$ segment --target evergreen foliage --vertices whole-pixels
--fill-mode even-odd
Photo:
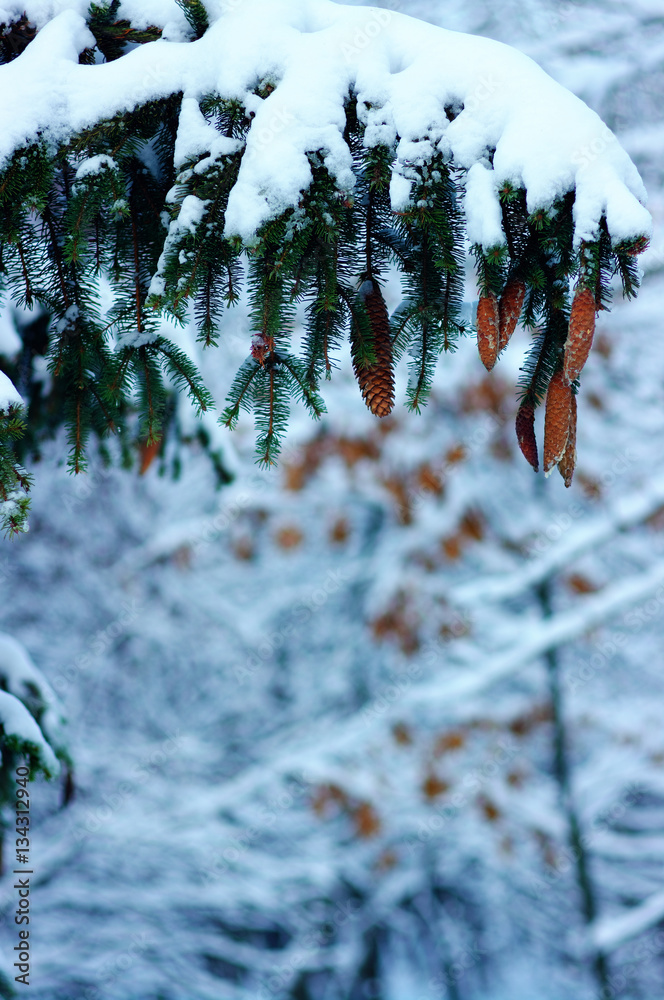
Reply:
[[[36,31],[34,26],[25,14],[17,20],[8,24],[4,23],[0,24],[0,63],[9,63],[24,51],[28,44],[34,39]]]
[[[211,136],[209,149],[181,163],[176,161],[176,140],[184,103],[180,92],[124,110],[56,144],[39,140],[16,151],[0,177],[1,275],[6,295],[21,306],[38,307],[49,317],[46,352],[52,380],[49,401],[30,395],[24,444],[17,443],[22,419],[15,413],[3,422],[0,473],[4,501],[14,505],[4,524],[12,532],[21,529],[27,505],[15,497],[29,482],[12,456],[36,451],[40,437],[66,423],[71,471],[84,471],[88,441],[115,435],[124,462],[130,465],[137,444],[156,447],[170,428],[169,387],[188,394],[199,413],[213,408],[213,401],[190,360],[158,332],[163,313],[183,323],[193,311],[201,344],[212,348],[223,333],[225,311],[238,302],[244,282],[248,291],[253,337],[250,354],[234,381],[221,421],[232,427],[243,409],[256,415],[259,462],[274,463],[287,427],[290,399],[301,401],[316,418],[325,410],[318,385],[331,376],[340,344],[349,336],[356,373],[368,406],[376,377],[389,398],[393,362],[407,352],[411,371],[406,404],[418,412],[426,402],[438,360],[468,329],[461,319],[466,238],[461,203],[466,175],[432,145],[424,142],[422,156],[402,170],[412,185],[410,203],[395,213],[389,198],[399,139],[384,143],[366,130],[373,109],[348,93],[345,138],[351,151],[356,184],[352,195],[341,189],[325,165],[323,150],[308,153],[312,178],[299,203],[263,226],[250,246],[225,233],[225,213],[245,152],[253,114],[239,101],[211,93],[197,103]],[[619,273],[628,296],[639,286],[635,258],[645,242],[614,245],[604,223],[597,243],[574,247],[573,191],[547,211],[528,214],[525,191],[506,185],[501,192],[505,242],[494,247],[474,246],[480,294],[499,296],[514,277],[527,286],[522,319],[536,336],[520,390],[533,407],[544,398],[551,375],[562,365],[572,289],[580,283],[592,288],[599,309],[609,305],[613,275]],[[90,5],[87,21],[97,45],[81,53],[82,62],[115,61],[131,48],[158,39],[159,27],[137,28],[118,17],[119,1]],[[358,289],[369,280],[376,292],[393,266],[401,275],[405,297],[391,319],[391,348],[377,350],[376,326]],[[30,43],[35,33],[24,17],[4,31],[3,60],[11,59]],[[208,14],[202,0],[178,0],[195,40],[208,30]],[[296,306],[305,306],[306,334],[299,357],[290,344]],[[98,279],[108,279],[115,297],[109,314],[101,317]],[[268,78],[257,81],[253,96],[265,102],[279,84]]]
[[[21,410],[17,407],[10,407],[6,413],[0,413],[0,518],[3,528],[11,534],[24,530],[28,511],[28,494],[31,483],[31,478],[23,467],[17,462],[15,453],[17,445],[26,429]]]
[[[206,9],[202,0],[177,0],[178,6],[182,9],[196,39],[201,38],[209,26],[209,23]]]

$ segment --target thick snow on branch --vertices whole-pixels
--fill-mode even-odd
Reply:
[[[615,242],[650,233],[644,188],[634,165],[600,118],[526,56],[498,42],[436,28],[402,14],[371,8],[350,8],[324,0],[244,0],[206,5],[218,15],[202,39],[184,43],[182,20],[172,2],[122,5],[125,15],[156,20],[167,28],[161,40],[138,47],[110,64],[78,65],[79,51],[95,45],[84,18],[84,3],[27,3],[27,12],[43,27],[21,57],[0,68],[2,92],[21,96],[0,107],[0,163],[6,163],[13,151],[42,137],[59,141],[120,111],[179,92],[196,101],[211,93],[242,102],[253,118],[238,179],[227,206],[226,231],[250,243],[261,225],[297,204],[312,179],[308,153],[320,150],[340,190],[350,192],[354,185],[350,150],[344,138],[346,101],[355,93],[367,145],[397,144],[392,191],[395,210],[402,209],[408,198],[410,166],[428,160],[437,149],[469,174],[474,207],[469,219],[469,240],[487,246],[503,240],[498,222],[498,189],[507,182],[526,189],[529,211],[548,208],[561,196],[576,189],[575,216],[577,240],[596,238],[603,214]],[[185,99],[178,138],[178,157],[200,156],[203,125]],[[266,99],[254,92],[261,81],[275,86]],[[209,142],[219,135],[210,128]]]
[[[25,703],[36,702],[35,706],[41,713],[40,724],[50,741],[58,743],[62,741],[62,727],[64,723],[62,708],[55,693],[42,673],[35,665],[23,645],[6,633],[0,631],[0,680],[4,689]]]
[[[14,696],[4,691],[0,691],[0,723],[4,732],[3,742],[8,741],[20,750],[36,747],[43,768],[50,775],[59,773],[60,766],[52,749],[45,739],[41,730],[37,723],[22,703]]]
[[[130,20],[133,26],[141,30],[153,25],[161,28],[168,37],[181,37],[185,39],[188,35],[188,28],[186,19],[176,0],[123,0],[117,12],[118,20]],[[6,0],[0,4],[0,23],[7,23],[18,19],[25,12],[32,23],[40,29],[56,16],[65,10],[72,10],[84,16],[88,13],[90,6],[89,0],[27,0],[15,0],[11,3]],[[221,12],[225,6],[235,5],[235,0],[215,0],[206,4],[208,9]]]
[[[12,407],[20,407],[24,406],[22,398],[9,378],[5,373],[0,371],[0,412],[7,412]]]

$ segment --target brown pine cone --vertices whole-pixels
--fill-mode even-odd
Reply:
[[[578,378],[588,358],[594,337],[596,317],[596,303],[593,293],[587,288],[578,288],[575,294],[571,311],[568,336],[565,344],[564,363],[564,379],[569,384]]]
[[[523,455],[537,473],[539,470],[539,462],[537,445],[534,426],[535,422],[535,411],[533,405],[525,401],[519,409],[516,419],[516,432],[519,446]]]
[[[381,418],[389,415],[394,405],[394,387],[393,356],[388,311],[378,283],[372,279],[372,289],[364,296],[364,303],[369,316],[376,362],[366,367],[355,366],[355,374],[367,406],[373,414]]]
[[[548,473],[563,458],[569,437],[571,416],[572,398],[572,390],[570,385],[566,383],[562,372],[557,372],[550,381],[546,401],[544,450],[544,472]]]
[[[577,402],[576,397],[573,393],[571,397],[570,419],[569,436],[564,454],[558,465],[559,472],[563,478],[567,488],[571,487],[576,461],[576,444],[577,422]]]
[[[500,321],[498,300],[494,293],[489,293],[489,295],[481,297],[478,304],[477,319],[478,347],[480,358],[486,369],[490,372],[495,364],[498,355],[500,335]]]
[[[526,287],[524,283],[516,278],[507,283],[499,302],[499,337],[498,354],[506,347],[518,323],[522,310],[526,292]]]
[[[162,441],[160,437],[150,442],[146,439],[140,443],[139,448],[140,465],[139,474],[142,476],[146,474],[155,459],[159,455],[162,445]]]
[[[266,357],[274,347],[274,341],[261,332],[253,334],[251,346],[251,355],[263,368],[264,366]]]

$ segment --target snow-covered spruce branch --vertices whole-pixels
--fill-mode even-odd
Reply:
[[[30,759],[32,771],[43,771],[48,778],[58,774],[60,766],[52,748],[46,740],[37,722],[19,699],[4,691],[0,691],[0,745],[17,754],[26,756]]]
[[[491,369],[519,320],[538,332],[524,375],[517,433],[526,458],[538,466],[532,413],[550,389],[543,467],[558,467],[568,483],[574,467],[575,391],[592,339],[596,310],[609,305],[613,275],[619,273],[628,296],[639,286],[635,257],[645,246],[651,229],[643,186],[630,159],[597,115],[521,53],[486,39],[449,32],[385,10],[346,7],[324,0],[187,0],[150,4],[151,25],[133,0],[93,5],[74,0],[54,17],[51,5],[38,0],[24,6],[37,31],[23,31],[19,54],[0,69],[4,89],[23,97],[0,108],[0,233],[7,290],[22,304],[40,303],[52,314],[50,362],[67,404],[60,417],[70,428],[70,467],[82,470],[88,437],[126,429],[137,410],[142,424],[128,430],[154,447],[168,422],[168,380],[204,413],[214,405],[191,362],[160,335],[160,311],[184,320],[193,313],[202,343],[217,343],[227,306],[237,302],[243,279],[248,283],[253,336],[249,356],[235,379],[223,420],[233,426],[243,408],[256,415],[260,460],[270,463],[278,452],[293,396],[317,416],[324,408],[318,384],[332,373],[341,339],[349,336],[358,380],[368,406],[381,417],[393,407],[393,364],[404,352],[410,356],[409,406],[417,410],[426,400],[439,355],[467,330],[461,312],[466,241],[474,248],[481,294],[477,332],[482,361]],[[392,265],[402,273],[404,298],[393,317],[387,315],[380,285]],[[297,302],[306,304],[306,334],[301,357],[291,355],[290,332]],[[96,292],[101,273],[110,279],[116,299],[108,316],[101,317]]]
[[[67,759],[66,742],[64,731],[66,723],[63,707],[51,686],[43,674],[35,665],[23,645],[10,635],[0,631],[0,687],[23,703],[37,721],[47,740],[55,749],[57,755],[63,759]]]
[[[64,735],[65,720],[62,707],[49,683],[32,661],[24,647],[10,635],[0,632],[0,746],[3,750],[3,763],[8,773],[21,756],[30,762],[31,778],[40,771],[49,779],[59,774],[61,763],[71,764]],[[0,790],[0,811],[11,801],[14,792],[5,783]]]
[[[4,372],[0,371],[0,529],[10,535],[25,529],[28,506],[28,493],[31,481],[27,471],[17,462],[14,450],[15,443],[22,435],[25,428],[23,407],[24,403],[14,385]]]

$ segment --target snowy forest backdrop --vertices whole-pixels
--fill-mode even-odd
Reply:
[[[35,786],[34,995],[38,1000],[183,1000],[279,998],[298,1000],[543,1000],[657,997],[664,986],[664,730],[662,726],[664,357],[660,336],[664,302],[663,202],[664,15],[655,1],[565,3],[414,0],[383,6],[517,45],[598,111],[636,160],[650,193],[656,230],[638,302],[603,313],[580,399],[579,466],[574,486],[534,477],[514,441],[515,385],[527,341],[517,333],[500,369],[487,377],[470,340],[440,366],[431,403],[420,417],[397,410],[380,424],[366,411],[353,383],[349,357],[327,393],[329,413],[318,426],[296,417],[278,470],[262,473],[253,464],[253,430],[248,420],[233,435],[205,423],[234,482],[216,491],[217,475],[198,445],[189,403],[178,404],[193,438],[176,483],[168,477],[175,457],[166,449],[164,477],[156,461],[142,478],[97,466],[75,481],[57,461],[63,443],[47,447],[37,467],[30,534],[1,548],[2,628],[22,641],[66,705],[77,795],[64,810],[55,784]],[[238,310],[218,350],[197,358],[216,397],[221,399],[250,339],[246,315]],[[11,876],[3,876],[2,968],[10,978],[14,935]],[[16,350],[15,324],[27,319],[6,310],[2,319],[2,350]],[[193,336],[171,331],[194,354]]]

